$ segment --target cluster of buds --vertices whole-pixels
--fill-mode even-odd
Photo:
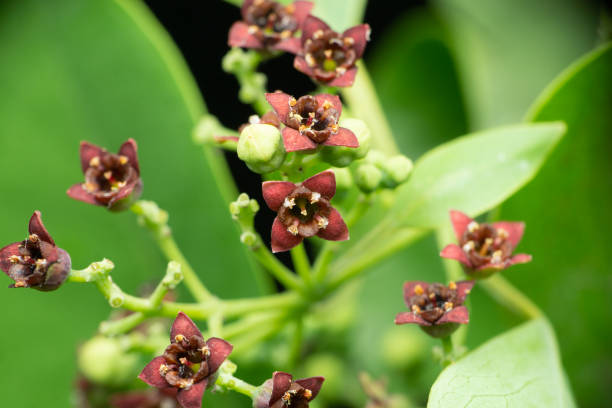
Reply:
[[[351,167],[351,172],[356,185],[360,189],[365,193],[369,193],[384,188],[389,189],[393,189],[406,182],[411,174],[413,167],[412,161],[404,155],[396,155],[388,158],[384,153],[376,150],[371,150],[364,159],[354,163]]]

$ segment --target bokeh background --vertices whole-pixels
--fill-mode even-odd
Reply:
[[[132,214],[114,214],[68,199],[64,190],[81,179],[78,158],[78,141],[87,140],[115,150],[128,136],[138,140],[145,188],[144,198],[155,200],[170,213],[170,221],[178,241],[210,289],[227,299],[276,291],[276,285],[260,273],[241,246],[209,165],[226,159],[240,189],[259,199],[259,180],[232,156],[204,151],[191,141],[192,128],[206,108],[233,129],[246,121],[252,110],[238,101],[236,79],[220,70],[230,24],[240,16],[237,8],[224,2],[101,0],[1,0],[0,7],[0,246],[25,238],[28,217],[38,208],[55,241],[70,252],[76,269],[107,256],[117,264],[113,277],[127,291],[136,292],[140,283],[161,278],[166,264],[147,232],[138,227]],[[570,64],[611,37],[605,2],[578,0],[438,0],[432,1],[370,2],[364,17],[374,31],[365,58],[402,151],[414,160],[434,146],[470,131],[522,121],[535,100]],[[609,261],[612,224],[612,54],[608,52],[537,117],[541,120],[566,120],[570,130],[535,180],[498,209],[500,218],[526,220],[527,232],[521,250],[534,254],[534,263],[510,269],[506,276],[547,312],[556,330],[563,361],[579,406],[606,406],[612,404],[612,352],[611,348],[612,272]],[[429,237],[372,270],[360,285],[355,285],[335,317],[336,332],[314,326],[307,346],[310,356],[299,369],[305,376],[322,369],[329,373],[327,406],[358,406],[363,397],[357,386],[356,375],[362,369],[391,379],[391,390],[408,394],[424,406],[428,389],[439,371],[429,359],[428,341],[412,328],[390,326],[392,316],[402,308],[401,283],[412,278],[435,280],[444,277],[434,237]],[[108,304],[92,286],[70,284],[53,293],[2,289],[0,304],[3,328],[0,332],[0,405],[10,407],[68,407],[76,370],[75,350],[109,314]],[[468,343],[472,347],[520,322],[477,289],[473,292]],[[297,95],[314,90],[309,79],[292,69],[292,58],[285,56],[262,66],[269,79],[268,89],[282,89]],[[268,355],[244,355],[239,373],[254,383],[262,382],[282,361],[283,339],[268,344]],[[215,406],[248,406],[241,396],[223,396]],[[264,209],[257,217],[263,236],[272,216]]]

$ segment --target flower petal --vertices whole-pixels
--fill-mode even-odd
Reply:
[[[463,304],[467,295],[469,294],[475,283],[475,281],[471,280],[466,280],[468,281],[464,281],[456,282],[457,289],[457,298],[459,302],[459,303]]]
[[[405,282],[403,288],[404,299],[406,303],[409,308],[411,307],[411,303],[410,305],[409,300],[415,293],[415,289],[417,286],[421,286],[421,287],[424,291],[428,289],[429,284],[427,282],[421,281],[408,281],[410,282]]]
[[[249,32],[249,26],[245,22],[239,21],[233,24],[230,29],[228,36],[228,45],[232,47],[253,48],[258,49],[264,47],[261,41],[251,34]]]
[[[272,110],[267,112],[260,118],[260,123],[273,125],[274,126],[278,128],[280,128],[281,123],[278,118],[277,114],[273,111]]]
[[[49,243],[55,247],[55,243],[54,241],[44,226],[43,221],[42,223],[41,215],[40,211],[36,210],[30,219],[28,229],[30,234],[36,234],[40,239]]]
[[[351,67],[353,68],[348,69],[345,73],[335,78],[327,83],[328,86],[343,87],[348,87],[352,86],[355,80],[357,69],[356,67]]]
[[[300,39],[292,37],[280,41],[272,47],[274,49],[287,52],[292,54],[296,54],[300,53],[302,45]]]
[[[76,200],[95,205],[105,205],[98,202],[93,195],[89,193],[83,188],[83,184],[79,183],[72,186],[68,189],[67,194],[70,197]]]
[[[327,100],[331,104],[334,109],[338,112],[338,116],[340,116],[342,111],[342,104],[340,99],[337,95],[323,94],[314,95],[318,105],[318,106],[322,106]]]
[[[282,131],[283,142],[285,149],[288,153],[294,151],[311,150],[316,148],[318,145],[309,138],[298,131],[289,127],[285,127]]]
[[[318,376],[319,377],[313,377],[302,379],[296,380],[295,382],[312,392],[311,400],[315,398],[318,394],[325,379],[326,378]]]
[[[497,229],[501,229],[505,230],[508,234],[507,240],[511,243],[514,249],[518,244],[521,240],[524,232],[525,226],[524,222],[497,222],[493,223],[493,227]]]
[[[91,159],[104,153],[106,151],[100,147],[85,141],[80,142],[80,157],[82,170],[84,174],[89,167]]]
[[[434,323],[437,325],[445,323],[454,323],[467,324],[469,321],[469,316],[468,309],[464,306],[458,306],[447,312],[439,319]]]
[[[460,240],[466,230],[468,225],[474,220],[465,214],[459,211],[455,210],[450,210],[450,217],[451,221],[457,240]]]
[[[532,256],[528,254],[517,254],[512,257],[510,261],[512,265],[531,262],[532,258]]]
[[[7,275],[12,265],[13,264],[9,261],[9,257],[14,256],[12,255],[19,256],[19,248],[22,243],[21,242],[17,242],[8,245],[0,249],[0,267]]]
[[[302,44],[304,44],[306,40],[312,38],[314,33],[318,30],[322,30],[324,31],[330,29],[330,28],[325,22],[318,18],[310,14],[305,20],[302,29]]]
[[[107,206],[110,210],[115,211],[119,211],[127,209],[131,204],[139,198],[142,192],[143,185],[142,180],[139,178],[121,188],[111,199],[108,203]]]
[[[346,128],[340,127],[337,133],[332,134],[323,144],[330,146],[345,146],[351,148],[355,148],[359,147],[359,142],[355,134],[350,130]]]
[[[370,38],[371,29],[368,24],[361,24],[348,29],[341,35],[344,37],[351,37],[354,41],[353,48],[356,54],[356,59],[361,58],[364,52],[366,45]]]
[[[283,203],[285,199],[296,187],[294,183],[283,181],[267,181],[262,183],[262,191],[263,197],[268,207],[273,211],[278,211]]]
[[[173,323],[171,331],[170,338],[171,343],[175,343],[176,336],[180,334],[189,339],[192,335],[196,335],[202,337],[202,333],[194,323],[187,315],[180,311]]]
[[[314,77],[314,73],[313,69],[309,66],[304,58],[299,55],[295,57],[294,62],[294,68],[303,73],[311,77]]]
[[[328,224],[326,228],[318,231],[317,236],[324,239],[334,241],[344,241],[350,239],[348,228],[346,224],[342,218],[339,212],[334,208],[332,208],[328,220]]]
[[[284,372],[277,371],[273,373],[273,386],[269,404],[270,406],[281,398],[285,392],[289,390],[292,380],[292,375],[288,373]]]
[[[312,191],[320,193],[322,196],[328,200],[331,200],[335,194],[336,190],[336,181],[334,172],[331,170],[326,170],[315,175],[305,180],[302,185]]]
[[[403,312],[398,314],[397,314],[394,321],[396,325],[407,324],[411,323],[420,325],[429,326],[432,324],[419,316],[412,312]]]
[[[266,99],[276,113],[278,117],[281,122],[286,124],[288,115],[290,110],[289,101],[294,98],[292,96],[282,92],[276,92],[272,93],[266,93],[265,95]]]
[[[177,394],[177,400],[183,408],[201,408],[203,395],[208,383],[208,379],[204,379],[194,384],[190,387],[186,389],[181,389]]]
[[[139,162],[137,152],[137,142],[131,138],[124,142],[121,146],[118,153],[120,155],[126,156],[128,158],[128,162],[130,166],[134,168],[139,175],[140,173]]]
[[[315,5],[310,1],[305,1],[299,0],[292,3],[294,7],[293,17],[297,22],[299,27],[301,28],[313,7]]]
[[[276,216],[273,223],[271,233],[271,244],[272,252],[274,253],[287,251],[296,246],[301,242],[303,238],[298,235],[294,235],[288,232],[287,229]]]
[[[159,388],[165,388],[170,386],[165,379],[160,373],[160,366],[165,363],[164,357],[158,356],[146,365],[138,377],[143,381],[148,384],[154,387]]]
[[[455,244],[449,244],[440,252],[440,256],[444,258],[456,260],[460,262],[468,268],[473,267],[469,259],[465,253],[462,248]]]
[[[210,350],[211,354],[209,360],[209,375],[217,371],[217,370],[233,350],[233,345],[226,341],[220,338],[212,337],[207,340],[207,345]]]
[[[249,7],[253,4],[254,0],[244,0],[241,7],[241,15],[244,20],[248,19],[247,18],[247,11]]]

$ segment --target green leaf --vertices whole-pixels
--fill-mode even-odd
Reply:
[[[336,31],[343,31],[362,22],[363,17],[367,0],[314,0],[315,6],[312,12],[312,14],[326,22]]]
[[[548,322],[542,318],[524,324],[489,341],[443,371],[434,384],[431,390],[427,407],[432,408],[461,407],[504,407],[508,408],[549,407],[574,407],[564,376],[553,331]]]
[[[501,206],[499,219],[525,220],[527,227],[521,246],[524,251],[534,254],[535,262],[522,266],[507,276],[543,308],[557,329],[566,365],[579,402],[584,406],[606,405],[603,401],[612,401],[607,372],[610,363],[609,340],[612,336],[612,328],[607,323],[612,305],[610,279],[610,232],[612,228],[612,178],[612,162],[609,155],[612,149],[612,42],[586,55],[563,72],[540,96],[527,116],[530,121],[564,120],[569,131],[542,168],[537,178],[528,186]]]
[[[410,181],[399,190],[394,212],[397,216],[396,223],[405,223],[412,226],[433,228],[448,222],[448,212],[453,208],[475,216],[501,203],[533,178],[549,153],[566,130],[562,122],[530,125],[519,125],[489,130],[466,136],[444,144],[425,154],[416,164]]]

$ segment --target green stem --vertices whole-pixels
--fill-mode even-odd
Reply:
[[[300,360],[302,349],[304,333],[304,326],[303,317],[301,316],[295,320],[295,325],[289,356],[289,366],[293,369],[295,368]]]
[[[358,70],[357,76],[352,87],[342,88],[342,93],[347,101],[354,116],[365,121],[371,130],[374,143],[374,147],[390,155],[394,155],[400,153],[392,134],[391,128],[386,118],[370,76],[363,61],[357,61]]]
[[[118,320],[110,321],[105,321],[100,324],[99,328],[99,332],[107,336],[112,336],[122,334],[128,332],[142,323],[146,319],[147,315],[142,312],[137,312]]]
[[[224,316],[229,317],[233,317],[242,315],[246,313],[252,313],[269,310],[282,310],[299,307],[303,301],[297,293],[293,292],[285,293],[249,299],[240,299],[224,301],[221,304]]]
[[[442,363],[443,367],[446,367],[453,363],[454,354],[453,351],[453,343],[451,337],[452,336],[449,336],[441,338],[444,356],[443,357]]]
[[[479,281],[479,286],[483,288],[498,302],[515,313],[522,316],[527,319],[534,319],[543,315],[542,310],[525,295],[504,278],[498,274],[486,279]]]
[[[304,243],[303,242],[291,250],[291,255],[293,262],[294,268],[298,274],[302,279],[306,285],[310,285],[312,277],[310,265],[306,251]]]
[[[280,282],[287,288],[302,292],[303,290],[300,280],[287,268],[272,254],[264,244],[259,236],[258,237],[257,241],[252,250],[252,252],[260,264],[265,268]]]
[[[265,327],[271,321],[276,320],[279,316],[278,310],[273,312],[266,312],[249,315],[241,319],[227,325],[224,329],[224,339],[231,339],[243,334],[258,330],[261,327]]]
[[[232,390],[247,396],[252,399],[255,397],[258,389],[258,387],[252,385],[240,379],[233,376],[232,374],[225,372],[221,369],[218,377],[215,384],[220,387],[227,390]]]

